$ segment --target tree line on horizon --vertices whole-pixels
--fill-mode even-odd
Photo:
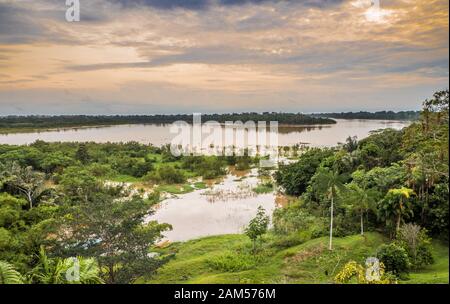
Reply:
[[[0,117],[0,129],[28,129],[70,127],[104,125],[133,124],[163,124],[181,121],[192,123],[193,119],[193,114],[174,114],[170,115],[160,114],[155,115],[70,115],[52,116],[40,115],[18,116],[8,116]],[[213,114],[205,114],[201,116],[202,122],[211,121],[216,121],[222,123],[229,121],[240,121],[244,122],[251,121],[277,121],[281,124],[302,124],[306,125],[321,124],[334,124],[337,122],[332,119],[328,118],[315,117],[299,113],[282,113],[270,112],[258,113],[253,112],[249,113]]]
[[[317,117],[323,117],[339,119],[365,119],[386,120],[409,120],[414,121],[420,119],[420,111],[401,111],[397,112],[391,111],[379,111],[375,112],[363,111],[357,112],[336,112],[326,113],[312,114],[312,116]]]

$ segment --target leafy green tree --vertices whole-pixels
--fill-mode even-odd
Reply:
[[[350,153],[354,151],[358,148],[358,141],[356,136],[351,137],[350,135],[349,137],[347,137],[345,144],[344,143],[343,147],[346,151]]]
[[[326,149],[311,149],[301,155],[300,159],[296,163],[285,165],[281,165],[279,169],[275,174],[275,181],[284,188],[286,192],[286,194],[298,196],[305,192],[309,184],[317,169],[321,165],[322,160],[332,155],[333,151]]]
[[[34,171],[32,167],[26,167],[24,168],[14,162],[1,173],[1,178],[3,183],[18,191],[20,193],[25,197],[29,204],[29,209],[33,208],[33,204],[45,193],[45,175],[42,173]]]
[[[261,236],[267,232],[269,223],[270,221],[269,217],[266,213],[266,212],[262,206],[259,206],[257,212],[256,216],[250,221],[248,225],[245,229],[245,234],[249,237],[253,244],[253,252],[257,251],[256,250],[256,245],[257,241]]]
[[[144,177],[144,181],[145,180],[157,183],[178,184],[184,183],[186,181],[186,177],[183,172],[182,170],[174,168],[173,166],[169,165],[162,165],[164,166],[160,166],[157,170],[151,172]]]
[[[403,157],[402,148],[401,144],[403,135],[403,131],[400,131],[392,129],[385,129],[380,131],[374,132],[370,136],[359,141],[359,146],[357,152],[361,163],[366,170],[369,170],[375,167],[386,167],[392,164],[400,161]]]
[[[376,195],[375,190],[362,188],[355,183],[351,183],[346,186],[348,191],[346,191],[347,195],[346,196],[346,201],[351,204],[352,209],[360,214],[360,219],[361,235],[364,235],[364,216],[370,208],[373,208],[376,202]]]
[[[412,210],[410,199],[413,194],[414,196],[414,190],[407,188],[403,187],[398,189],[390,189],[383,200],[381,202],[380,208],[380,212],[385,215],[386,218],[392,217],[396,217],[395,224],[395,231],[397,232],[399,231],[402,220],[403,217],[411,214]]]
[[[408,273],[411,265],[408,255],[405,249],[395,243],[391,243],[389,244],[384,244],[380,246],[377,250],[377,254],[376,255],[379,260],[383,263],[386,268],[386,271],[392,272],[394,275],[398,276],[403,274]]]
[[[428,265],[433,263],[432,249],[431,240],[428,236],[426,230],[419,226],[415,224],[410,223],[402,226],[399,231],[397,237],[397,241],[401,246],[407,250],[410,261],[413,267],[417,269],[423,266]]]
[[[66,197],[66,202],[69,207],[63,219],[62,225],[59,230],[61,242],[58,252],[68,256],[83,256],[96,258],[101,268],[105,269],[104,276],[107,283],[129,283],[142,276],[150,276],[165,261],[149,255],[150,247],[162,238],[162,233],[171,228],[168,224],[159,224],[155,221],[145,222],[145,218],[155,212],[150,208],[160,199],[156,194],[145,200],[137,195],[133,195],[122,187],[111,187],[105,186],[100,183],[89,184],[79,187],[88,189],[80,190],[81,196],[77,193],[71,197]]]
[[[40,246],[46,244],[50,246],[54,240],[50,236],[53,231],[54,224],[56,221],[56,214],[59,207],[51,203],[43,202],[32,209],[26,208],[27,204],[25,199],[15,197],[6,193],[0,193],[0,260],[4,260],[12,263],[17,270],[22,273],[29,271],[34,262],[35,258]]]
[[[90,157],[86,144],[82,143],[80,144],[79,145],[77,152],[76,150],[75,158],[81,162],[83,164],[89,163]]]

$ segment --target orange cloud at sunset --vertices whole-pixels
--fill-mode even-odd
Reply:
[[[64,1],[0,1],[0,114],[121,113],[136,113],[240,111],[253,110],[307,111],[362,109],[417,109],[422,100],[434,91],[448,86],[448,0],[401,0],[381,1],[380,10],[375,10],[365,0],[308,1],[244,1],[240,4],[224,1],[196,1],[197,5],[169,5],[170,1],[111,1],[105,0],[81,1],[81,22],[66,23]]]

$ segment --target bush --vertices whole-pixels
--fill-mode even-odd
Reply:
[[[273,192],[274,188],[274,187],[273,183],[269,181],[269,182],[262,183],[258,184],[254,189],[253,187],[253,191],[258,194],[264,194]]]
[[[113,174],[114,172],[110,165],[106,164],[92,163],[87,169],[93,176],[98,177],[107,177]]]
[[[299,203],[298,203],[282,208],[274,209],[272,223],[273,221],[274,232],[278,234],[287,234],[301,230],[305,230],[310,228],[312,226],[316,219],[315,217],[311,215],[301,207]]]
[[[186,179],[185,175],[184,175],[183,171],[177,169],[172,166],[168,165],[164,166],[160,166],[156,171],[152,172],[151,172],[144,177],[144,180],[158,183],[177,184],[184,183]]]
[[[379,247],[377,251],[377,258],[386,266],[386,271],[391,272],[395,275],[399,276],[403,274],[407,274],[409,272],[410,264],[409,258],[406,250],[402,247],[394,243],[384,244]]]
[[[396,284],[397,282],[396,278],[389,273],[385,273],[385,266],[382,264],[380,264],[379,273],[378,272],[379,277],[370,279],[367,276],[368,269],[354,261],[350,261],[345,264],[343,268],[335,277],[335,282],[338,284],[347,284],[351,283],[364,284]]]
[[[247,170],[251,168],[251,159],[247,156],[241,156],[237,158],[235,166],[236,170],[238,170],[242,171]]]
[[[311,232],[309,231],[302,231],[300,232],[296,232],[282,237],[278,237],[272,242],[271,246],[281,249],[289,248],[295,246],[302,244],[311,239]]]
[[[225,162],[215,157],[195,156],[187,156],[182,159],[182,168],[193,172],[201,176],[205,179],[210,179],[218,177],[222,175],[226,174],[225,166]]]
[[[207,261],[208,265],[212,268],[219,271],[228,272],[234,272],[246,270],[250,269],[256,266],[256,258],[249,254],[240,254],[231,252],[227,252],[223,254],[215,257]]]
[[[315,148],[307,151],[302,155],[298,162],[280,166],[279,170],[275,174],[276,182],[286,190],[286,194],[299,196],[305,192],[309,184],[311,179],[314,175],[322,160],[332,155],[334,153],[329,149],[321,149]]]
[[[147,174],[148,172],[153,170],[153,163],[142,158],[139,158],[124,156],[116,158],[112,158],[112,168],[118,172],[118,173],[128,175],[139,178]]]
[[[432,256],[432,251],[431,238],[428,237],[426,230],[415,224],[406,224],[402,226],[397,235],[397,243],[404,248],[407,252],[411,263],[413,268],[418,269],[424,266],[432,264],[434,260]]]
[[[253,253],[257,252],[256,251],[256,243],[258,239],[261,240],[262,235],[266,233],[267,232],[270,221],[270,219],[266,212],[262,206],[259,206],[257,212],[256,216],[249,222],[248,226],[244,229],[244,233],[252,240],[253,246]]]

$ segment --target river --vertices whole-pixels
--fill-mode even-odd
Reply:
[[[158,125],[154,124],[142,125],[123,125],[61,129],[40,132],[20,133],[0,134],[0,144],[7,144],[16,145],[29,144],[37,140],[41,140],[49,142],[89,142],[89,141],[101,143],[110,142],[118,142],[135,141],[146,144],[150,143],[156,146],[159,146],[170,143],[175,134],[170,134],[170,125]],[[344,120],[338,119],[336,124],[330,125],[300,126],[280,126],[278,129],[278,143],[282,146],[286,146],[301,143],[316,147],[325,147],[334,146],[340,142],[344,142],[348,136],[357,136],[359,140],[368,136],[370,131],[387,128],[400,129],[408,125],[410,122],[400,121],[378,120]]]
[[[154,214],[147,218],[148,221],[153,220],[163,223],[170,223],[174,229],[165,234],[165,240],[172,241],[183,241],[211,235],[242,233],[244,228],[255,215],[258,207],[262,206],[266,211],[268,215],[287,198],[275,192],[257,194],[252,190],[259,182],[257,169],[253,169],[247,172],[231,172],[223,179],[210,182],[208,189],[196,190],[190,193],[173,196],[166,199],[157,206]],[[79,128],[29,133],[17,133],[0,135],[0,144],[13,144],[18,145],[31,143],[37,140],[52,142],[60,141],[65,142],[85,142],[90,141],[102,143],[107,142],[121,142],[132,141],[159,146],[169,143],[175,135],[170,133],[170,125],[119,125],[106,127]],[[399,129],[407,126],[410,122],[398,121],[374,120],[337,120],[337,124],[332,125],[279,127],[278,134],[278,144],[284,146],[301,143],[316,147],[329,147],[345,141],[348,136],[356,136],[360,139],[368,136],[371,131],[388,128]]]

